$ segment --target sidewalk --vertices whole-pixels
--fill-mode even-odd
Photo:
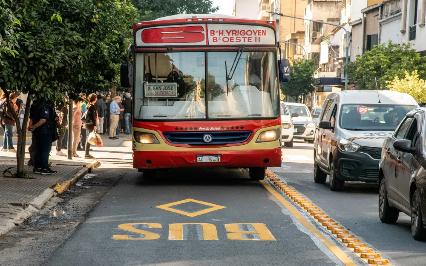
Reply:
[[[53,175],[44,176],[33,174],[31,167],[26,166],[26,170],[30,178],[12,178],[10,174],[16,171],[16,153],[0,152],[0,236],[4,234],[42,208],[47,201],[56,194],[60,194],[64,192],[80,178],[87,174],[89,170],[98,167],[100,163],[114,167],[119,164],[121,168],[126,164],[126,168],[130,168],[131,156],[131,143],[126,136],[119,140],[111,140],[104,138],[104,147],[93,147],[91,154],[98,158],[95,160],[86,160],[82,158],[74,158],[68,161],[67,157],[56,155],[55,145],[53,145],[50,159],[53,169],[59,172]],[[84,152],[79,152],[80,156],[84,157]],[[26,162],[30,154],[26,153]],[[67,149],[62,151],[67,154]],[[10,172],[6,171],[9,167]]]

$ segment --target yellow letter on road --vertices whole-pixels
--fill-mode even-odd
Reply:
[[[234,224],[225,224],[225,228],[227,232],[227,236],[229,240],[242,240],[273,241],[277,240],[270,231],[265,224],[261,223],[236,223]]]
[[[113,235],[112,239],[117,240],[156,240],[160,238],[160,234],[154,233],[144,230],[135,227],[137,226],[146,229],[161,229],[162,225],[158,223],[126,223],[124,224],[120,224],[118,227],[119,229],[132,233],[132,235]]]
[[[212,224],[208,223],[176,223],[174,224],[170,224],[169,227],[169,240],[188,240],[187,236],[188,234],[184,234],[184,230],[187,233],[188,233],[189,228],[187,228],[191,225],[195,226],[195,231],[194,232],[198,240],[218,240],[218,236],[216,228],[216,226]],[[200,228],[202,232],[202,236],[200,230]]]

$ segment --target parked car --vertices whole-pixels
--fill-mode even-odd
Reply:
[[[314,182],[319,183],[325,183],[328,174],[330,189],[334,191],[343,190],[345,181],[360,181],[374,183],[379,182],[379,163],[381,156],[381,148],[386,137],[390,136],[407,113],[418,106],[415,100],[407,94],[390,91],[358,91],[354,90],[330,94],[325,100],[321,114],[318,129],[315,134],[314,155]]]
[[[305,141],[312,143],[314,139],[315,125],[312,118],[311,114],[309,110],[305,104],[285,102],[281,105],[288,109],[291,116],[294,127],[294,139],[302,139]]]
[[[407,114],[393,135],[386,140],[383,146],[382,153],[382,158],[380,162],[380,171],[379,178],[380,182],[379,197],[379,216],[381,221],[385,223],[396,223],[400,210],[411,217],[411,232],[413,237],[418,240],[426,240],[426,108],[420,108]]]
[[[293,143],[294,127],[290,113],[288,108],[282,102],[281,105],[281,114],[282,128],[281,132],[282,138],[281,137],[282,145],[288,147],[293,147]]]
[[[311,114],[314,122],[317,127],[319,123],[319,119],[322,109],[321,107],[316,107],[312,109]]]

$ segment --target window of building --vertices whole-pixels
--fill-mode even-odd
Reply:
[[[374,34],[370,35],[367,35],[367,37],[366,50],[370,50],[375,46],[378,44],[378,34]]]

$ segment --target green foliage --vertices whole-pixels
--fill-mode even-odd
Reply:
[[[15,55],[17,52],[16,48],[17,44],[17,37],[15,33],[16,29],[20,26],[20,22],[15,16],[12,11],[9,7],[10,0],[0,0],[0,60],[3,55]]]
[[[307,60],[305,59],[294,62],[290,69],[290,78],[288,82],[284,84],[283,88],[283,93],[287,96],[297,97],[306,95],[313,91],[314,89],[313,85],[314,81],[315,63],[311,60]]]
[[[206,14],[214,12],[218,10],[218,7],[213,7],[213,2],[210,0],[133,0],[134,5],[139,9],[140,15],[141,20],[152,20],[161,17],[178,14]]]
[[[7,89],[20,91],[51,99],[62,98],[65,92],[75,92],[81,90],[95,90],[104,88],[114,81],[119,64],[125,56],[127,47],[131,37],[130,30],[131,24],[136,21],[137,13],[133,5],[124,0],[25,0],[16,0],[8,3],[9,9],[20,22],[20,27],[16,38],[19,45],[19,54],[7,55],[1,60],[0,69],[0,78],[4,80],[3,86]]]
[[[403,78],[396,77],[391,81],[387,83],[389,89],[392,90],[409,94],[419,103],[426,103],[426,80],[420,78],[417,71],[411,72],[413,73],[406,72]]]
[[[385,89],[388,82],[394,80],[394,77],[403,78],[406,72],[418,71],[419,76],[425,78],[426,76],[426,57],[422,56],[413,49],[407,44],[400,45],[398,44],[388,43],[377,45],[372,49],[356,59],[357,60],[349,65],[349,77],[352,83],[353,82],[361,89]]]

